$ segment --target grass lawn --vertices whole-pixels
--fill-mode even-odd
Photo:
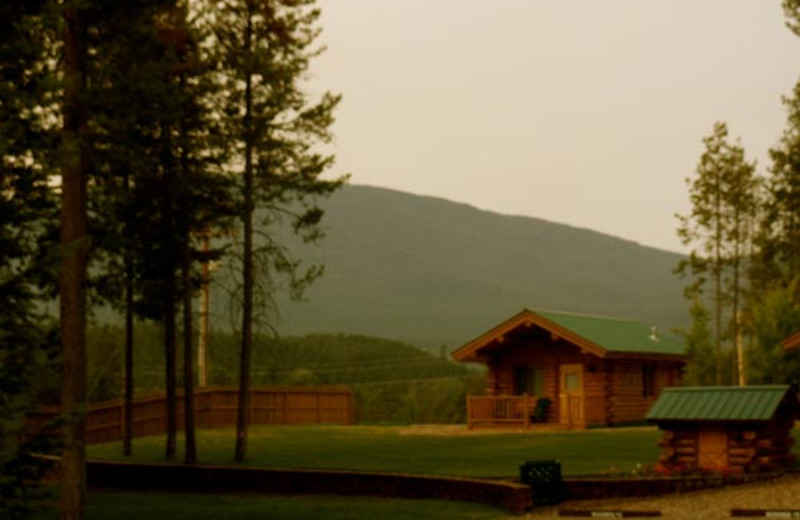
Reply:
[[[248,465],[267,467],[339,469],[481,477],[512,477],[518,475],[519,464],[524,460],[560,459],[564,475],[576,475],[629,472],[639,465],[655,464],[659,451],[657,445],[660,434],[653,428],[609,429],[545,433],[474,435],[405,435],[401,428],[356,426],[259,426],[250,428]],[[198,431],[198,446],[199,462],[203,464],[233,464],[234,431],[231,427]],[[164,436],[135,439],[133,461],[148,462],[163,462]],[[121,454],[121,442],[89,446],[89,457],[114,460],[126,460]]]
[[[309,520],[354,520],[378,518],[384,520],[498,520],[512,517],[509,513],[500,509],[472,503],[425,500],[407,500],[317,496],[292,497],[241,495],[205,495],[181,493],[146,493],[101,492],[90,494],[88,507],[84,519],[89,520],[135,520],[146,519],[169,520],[247,520],[252,519]],[[37,520],[49,520],[59,517],[54,511],[36,516]]]

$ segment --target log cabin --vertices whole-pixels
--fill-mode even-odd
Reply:
[[[797,394],[787,385],[764,385],[744,387],[690,387],[666,389],[647,414],[648,420],[656,423],[663,432],[659,465],[669,471],[701,470],[715,472],[749,473],[774,472],[791,466],[795,459],[789,451],[794,441],[791,432],[799,410]]]
[[[468,428],[489,427],[572,429],[644,422],[646,413],[664,388],[680,384],[685,359],[682,342],[635,321],[537,310],[525,309],[453,352],[452,356],[456,361],[486,364],[488,369],[486,395],[467,397]]]

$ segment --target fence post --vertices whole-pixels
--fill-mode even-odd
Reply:
[[[288,416],[289,404],[289,394],[288,390],[284,389],[283,394],[284,398],[283,403],[283,417],[282,424],[289,424]]]
[[[250,388],[249,393],[249,409],[247,410],[248,416],[248,424],[251,425],[253,424],[254,414],[254,402],[253,398],[254,396],[254,392],[252,388]]]
[[[350,425],[355,424],[356,415],[355,408],[355,398],[354,393],[352,387],[348,391],[347,397],[348,397],[347,401],[349,410],[349,421]]]
[[[530,420],[529,407],[528,392],[524,392],[522,397],[523,401],[523,428],[528,430]]]

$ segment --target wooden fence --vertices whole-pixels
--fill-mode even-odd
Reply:
[[[254,388],[251,393],[250,424],[353,424],[353,395],[351,389],[340,387],[291,387],[287,388]],[[195,391],[195,419],[197,427],[214,427],[235,425],[238,402],[238,390],[231,388],[213,388]],[[119,399],[88,405],[86,437],[88,443],[108,442],[121,440],[123,435],[124,400]],[[164,434],[166,430],[166,395],[161,393],[135,398],[133,406],[132,432],[134,437]],[[48,407],[29,414],[26,429],[30,432],[38,431],[60,414],[58,407]],[[184,423],[183,394],[179,392],[177,402],[178,428],[182,430]]]

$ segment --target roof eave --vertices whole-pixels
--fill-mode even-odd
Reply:
[[[694,418],[646,418],[645,421],[653,423],[665,423],[676,424],[695,425],[700,422],[705,423],[723,423],[727,424],[734,423],[740,424],[757,423],[764,423],[769,422],[773,419],[774,413],[773,416],[765,419],[753,418]]]
[[[451,353],[451,357],[455,360],[461,362],[475,361],[479,358],[478,351],[497,341],[502,342],[505,335],[522,326],[526,327],[539,326],[557,337],[565,340],[577,346],[582,350],[601,358],[605,358],[609,354],[606,349],[588,340],[528,309],[523,309],[522,311]]]

